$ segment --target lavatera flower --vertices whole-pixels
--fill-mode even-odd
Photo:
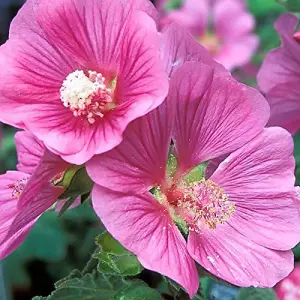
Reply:
[[[70,164],[64,161],[58,156],[48,151],[41,142],[36,139],[31,133],[24,131],[17,133],[15,137],[18,159],[17,171],[8,171],[6,174],[0,175],[0,212],[1,216],[0,235],[0,260],[4,258],[17,248],[24,240],[30,230],[42,213],[53,207],[56,202],[60,208],[64,207],[65,200],[59,200],[60,196],[64,196],[65,188],[56,184],[59,183],[66,171],[73,167]],[[75,201],[71,204],[74,206],[79,201]]]
[[[11,25],[9,39],[0,49],[1,77],[0,89],[1,121],[30,131],[42,141],[48,149],[70,163],[82,164],[93,156],[111,149],[121,142],[123,132],[131,121],[147,113],[163,102],[168,90],[168,82],[159,59],[159,37],[154,19],[157,12],[149,0],[53,0],[28,0],[21,9]]]
[[[255,26],[255,20],[248,10],[243,0],[183,0],[180,8],[171,10],[165,10],[161,17],[161,26],[163,26],[171,21],[175,21],[181,23],[193,36],[199,43],[206,47],[215,60],[222,64],[229,70],[242,66],[249,62],[257,48],[259,43],[258,37],[252,33]],[[159,11],[164,11],[162,7],[167,7],[168,1],[162,1],[157,3]]]
[[[141,263],[147,268],[172,278],[186,289],[192,299],[197,290],[199,282],[195,261],[212,274],[238,286],[248,286],[271,287],[291,272],[294,264],[291,248],[300,241],[300,222],[299,209],[294,188],[294,174],[293,142],[289,133],[280,128],[263,129],[269,117],[269,108],[265,99],[255,90],[238,83],[226,73],[200,62],[186,62],[171,75],[169,96],[159,108],[130,124],[123,141],[118,147],[104,154],[95,156],[87,165],[87,171],[96,184],[92,192],[92,199],[94,208],[109,232],[129,250],[136,254]]]

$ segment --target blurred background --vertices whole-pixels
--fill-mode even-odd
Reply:
[[[59,218],[55,212],[48,212],[42,216],[22,246],[1,263],[0,276],[0,300],[29,299],[37,295],[49,295],[53,289],[53,283],[70,273],[74,269],[83,267],[94,249],[94,237],[101,231],[101,227],[91,209],[87,206],[82,206],[71,210]],[[248,10],[253,14],[256,20],[255,33],[259,36],[260,45],[250,62],[242,67],[233,70],[233,74],[237,79],[250,85],[256,86],[256,74],[267,52],[279,45],[279,39],[273,27],[274,21],[286,10],[274,0],[247,0]],[[14,130],[8,126],[1,124],[0,148],[0,168],[2,173],[9,169],[14,171],[16,164],[16,155],[14,143]],[[9,24],[24,2],[23,0],[0,0],[0,44],[4,43],[8,37]],[[228,300],[235,299],[237,289],[211,281],[205,283],[210,299],[217,299]],[[295,155],[297,162],[300,162],[300,135],[295,137]],[[296,260],[300,259],[300,248],[294,248]],[[297,183],[300,184],[300,169],[296,168]],[[174,0],[172,5],[178,5],[179,0]]]

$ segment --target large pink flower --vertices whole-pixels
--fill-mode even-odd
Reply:
[[[131,121],[147,113],[162,103],[167,93],[168,86],[167,77],[162,68],[159,57],[159,37],[155,23],[155,9],[148,0],[53,0],[28,0],[12,23],[9,40],[0,49],[1,74],[0,93],[0,102],[1,106],[0,119],[4,122],[31,131],[53,152],[71,163],[82,164],[95,154],[107,151],[121,142],[123,131]]]
[[[30,230],[41,214],[51,207],[57,200],[64,190],[60,187],[55,187],[52,182],[53,179],[61,174],[69,165],[59,157],[46,150],[43,144],[39,141],[30,133],[25,131],[16,133],[16,143],[18,155],[18,163],[17,167],[18,171],[10,171],[3,175],[0,175],[0,212],[1,216],[0,235],[0,260],[8,255],[23,242]]]
[[[272,286],[289,273],[293,267],[293,255],[290,249],[299,242],[300,230],[299,206],[295,205],[293,143],[291,136],[285,130],[278,128],[263,129],[269,117],[269,108],[265,99],[255,90],[238,83],[226,73],[211,66],[209,62],[204,63],[194,61],[185,63],[171,75],[169,96],[159,108],[129,125],[122,143],[111,151],[94,157],[87,165],[88,173],[96,184],[92,193],[94,208],[106,227],[126,248],[135,253],[145,267],[170,277],[182,285],[192,298],[198,287],[198,277],[195,261],[214,275],[240,286],[254,286],[267,287]],[[209,171],[211,175],[203,177],[206,162],[223,157],[227,157]],[[170,155],[170,140],[175,143],[171,150],[176,159]],[[178,53],[184,53],[184,47],[177,46]],[[179,55],[179,63],[185,59]]]
[[[248,12],[242,0],[217,0],[213,1],[209,0],[184,0],[181,9],[166,12],[161,21],[162,26],[171,21],[177,21],[187,28],[194,38],[207,48],[217,61],[224,65],[227,69],[232,70],[233,68],[245,65],[250,59],[258,45],[258,37],[251,33],[255,24],[254,17]]]
[[[260,70],[257,78],[259,86],[266,96],[271,108],[271,117],[268,124],[271,126],[277,125],[283,127],[293,134],[300,130],[300,47],[299,32],[294,34],[298,21],[296,16],[289,14],[283,14],[274,25],[281,37],[282,43],[281,47],[273,50],[268,54]]]

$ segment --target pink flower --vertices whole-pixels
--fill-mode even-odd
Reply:
[[[33,132],[45,145],[48,149],[71,163],[82,164],[96,154],[110,150],[122,141],[122,133],[131,121],[147,113],[162,103],[167,93],[168,85],[167,78],[159,59],[159,37],[154,20],[156,11],[148,0],[103,0],[28,0],[12,23],[9,40],[0,50],[1,73],[0,96],[1,111],[0,116],[1,121]]]
[[[110,233],[129,250],[135,253],[145,267],[169,277],[183,286],[192,298],[198,288],[198,276],[195,261],[212,274],[239,286],[255,286],[266,287],[273,286],[293,269],[293,255],[290,250],[299,240],[300,227],[299,206],[295,204],[293,142],[291,137],[285,130],[278,128],[263,129],[269,117],[269,109],[266,101],[257,91],[238,83],[225,72],[214,67],[208,62],[188,61],[172,73],[169,96],[159,108],[130,124],[120,145],[111,151],[95,157],[87,163],[88,173],[96,184],[92,193],[93,207]],[[183,40],[179,45],[172,34],[162,39],[170,46],[170,55],[180,62],[187,60],[183,55],[189,41]],[[227,157],[211,169],[210,176],[202,177],[205,168],[203,163],[223,157]],[[175,143],[171,151],[176,158],[168,159],[171,139]]]
[[[187,28],[197,41],[204,45],[217,61],[224,65],[227,69],[232,70],[233,68],[242,66],[249,62],[250,58],[258,47],[258,37],[251,33],[255,25],[254,18],[247,10],[242,0],[217,0],[213,1],[209,0],[185,0],[182,6],[179,10],[175,10],[168,12],[162,17],[161,24],[163,25],[172,21],[177,21]]]
[[[295,300],[300,299],[300,267],[298,263],[293,271],[289,276],[281,281],[276,287],[276,292],[278,299],[279,300]]]
[[[5,174],[0,176],[0,212],[1,216],[0,235],[0,259],[3,259],[19,246],[24,240],[30,230],[41,214],[51,207],[57,200],[64,190],[60,187],[53,186],[53,180],[60,175],[69,165],[60,158],[46,150],[42,143],[35,138],[28,132],[23,131],[17,133],[15,137],[19,162],[17,166],[18,171],[9,171]]]
[[[266,96],[271,108],[271,117],[268,124],[271,126],[277,125],[283,127],[293,134],[297,132],[300,128],[300,75],[299,71],[300,67],[300,51],[299,32],[294,34],[298,20],[296,16],[289,14],[283,14],[274,25],[281,37],[282,43],[281,47],[273,50],[268,54],[260,70],[257,78],[259,86]]]

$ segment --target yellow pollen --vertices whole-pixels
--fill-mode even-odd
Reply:
[[[112,97],[112,90],[106,87],[105,80],[101,73],[99,73],[92,71],[88,71],[89,76],[85,75],[84,71],[80,70],[76,70],[68,75],[64,81],[60,90],[60,97],[64,106],[70,109],[75,117],[85,117],[90,124],[94,124],[98,118],[103,118],[105,113],[115,107]]]
[[[19,180],[14,184],[10,185],[8,185],[8,188],[12,189],[11,197],[13,198],[17,198],[18,199],[21,195],[28,181],[28,178],[23,178]]]
[[[235,204],[231,201],[228,200],[228,195],[219,187],[211,180],[202,179],[201,181],[195,182],[189,186],[184,189],[184,198],[178,201],[177,207],[185,209],[190,217],[188,221],[192,228],[197,227],[200,223],[204,222],[210,229],[215,229],[218,224],[225,224],[231,217],[235,210]]]

